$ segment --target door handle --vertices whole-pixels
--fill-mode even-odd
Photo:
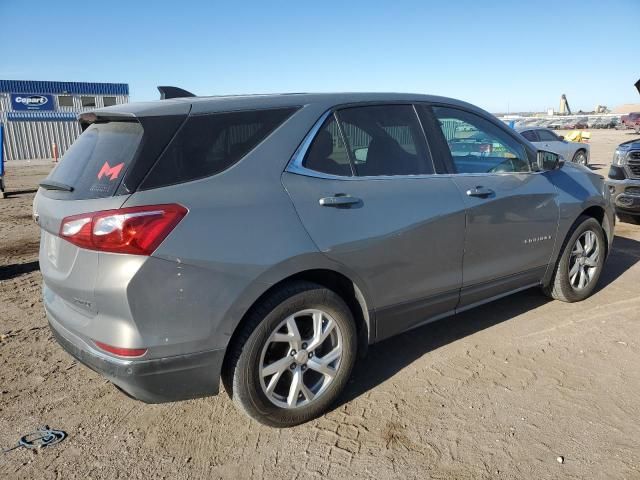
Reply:
[[[467,196],[474,197],[486,198],[496,193],[492,190],[488,188],[481,186],[477,186],[474,188],[470,189],[466,191]]]
[[[362,202],[362,200],[356,197],[351,196],[346,194],[335,194],[334,196],[324,197],[319,200],[319,204],[322,206],[333,207],[343,207],[358,204]]]

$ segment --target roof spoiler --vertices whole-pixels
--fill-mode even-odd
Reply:
[[[192,93],[180,88],[171,86],[158,86],[157,88],[160,93],[160,99],[165,100],[163,99],[168,99],[190,97],[194,97],[196,96]]]
[[[77,115],[77,118],[80,124],[81,130],[84,131],[92,124],[99,121],[136,121],[135,115],[131,113],[110,112],[100,112],[86,111],[88,112],[83,112]]]

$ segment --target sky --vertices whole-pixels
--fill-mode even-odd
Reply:
[[[640,78],[638,39],[640,19],[640,0],[573,1],[462,0],[448,1],[292,1],[152,1],[0,0],[0,79],[124,82],[130,85],[131,102],[158,99],[157,85],[175,85],[199,95],[288,92],[385,91],[436,94],[462,99],[493,112],[540,111],[558,107],[560,95],[565,92],[572,110],[592,110],[597,103],[612,107],[625,103],[640,103],[640,96],[632,84]]]

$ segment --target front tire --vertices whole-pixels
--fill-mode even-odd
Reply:
[[[581,216],[576,222],[564,242],[561,256],[555,268],[550,284],[544,288],[544,293],[555,299],[567,302],[575,302],[584,300],[592,294],[603,269],[606,252],[606,244],[603,229],[597,220],[592,217]]]
[[[310,282],[295,282],[275,291],[253,309],[232,345],[223,370],[223,380],[226,389],[237,406],[248,415],[263,424],[276,427],[291,427],[308,421],[321,415],[336,401],[349,379],[357,354],[357,334],[351,311],[342,298],[331,290]]]

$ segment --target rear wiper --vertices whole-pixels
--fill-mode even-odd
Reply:
[[[73,187],[56,181],[50,180],[45,180],[41,182],[40,181],[39,186],[47,190],[55,190],[71,192],[75,189]]]

